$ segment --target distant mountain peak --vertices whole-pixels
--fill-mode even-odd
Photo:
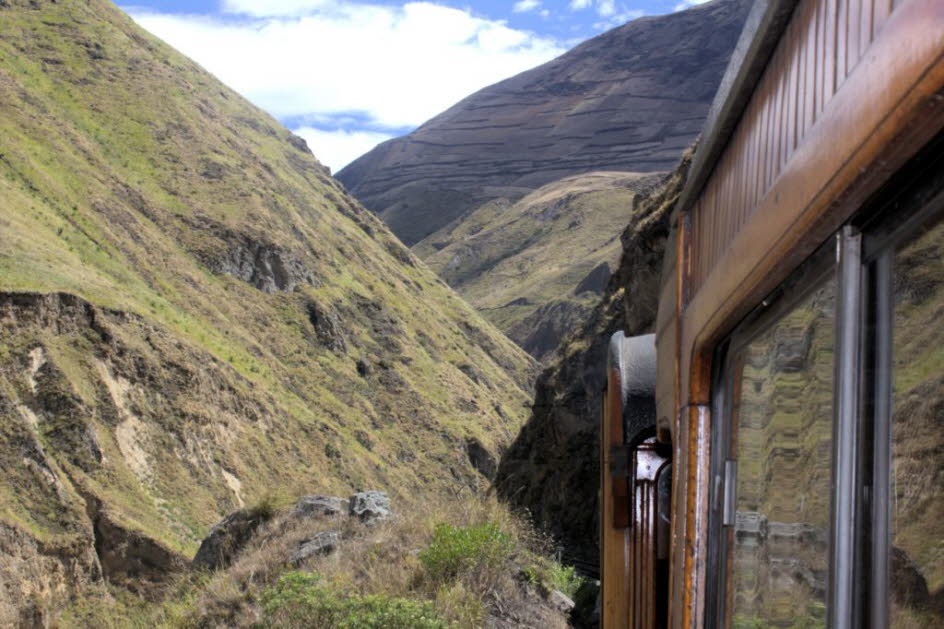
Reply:
[[[670,171],[699,132],[750,5],[750,0],[717,0],[683,12],[639,19],[590,39],[552,61],[474,93],[408,135],[384,143],[341,170],[336,176],[371,210],[379,214],[405,243],[411,246],[489,199],[504,197],[514,200],[545,184],[566,176],[600,170],[651,172]]]

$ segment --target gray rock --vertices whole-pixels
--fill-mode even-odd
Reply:
[[[347,515],[349,507],[349,501],[338,497],[315,495],[310,496],[305,496],[299,499],[290,515],[291,517],[301,519],[316,519],[334,517],[339,517]]]
[[[300,543],[292,555],[290,559],[293,564],[297,565],[313,557],[327,555],[336,551],[341,540],[341,534],[337,531],[326,531],[318,533],[312,537]]]
[[[575,606],[575,602],[565,594],[557,590],[553,590],[548,597],[549,603],[556,609],[563,613],[568,614]]]
[[[343,353],[347,346],[344,330],[339,317],[336,313],[313,301],[309,301],[306,305],[306,309],[309,320],[314,330],[316,343],[338,353]]]
[[[386,493],[378,491],[366,491],[356,493],[350,497],[349,506],[349,513],[352,517],[356,517],[368,524],[389,518],[392,514],[390,507],[390,500]]]

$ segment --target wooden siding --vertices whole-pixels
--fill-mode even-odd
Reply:
[[[903,0],[803,0],[798,6],[752,97],[728,146],[692,210],[692,234],[693,258],[697,262],[691,270],[687,294],[693,296],[703,284],[737,234],[770,191],[785,166],[831,101],[833,97],[864,56],[881,27]]]

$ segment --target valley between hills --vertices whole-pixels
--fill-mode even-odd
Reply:
[[[628,222],[636,193],[650,188],[676,166],[682,153],[698,136],[750,5],[746,0],[719,0],[665,16],[641,18],[592,38],[550,62],[474,93],[405,136],[387,141],[340,170],[336,177],[370,210],[383,219],[396,235],[485,317],[538,360],[548,363],[565,337],[589,315],[618,262],[617,235]]]
[[[650,329],[669,209],[684,173],[683,151],[697,136],[749,2],[721,0],[662,18],[644,18],[599,36],[550,63],[471,96],[406,137],[382,145],[333,177],[302,140],[190,60],[139,27],[110,1],[1,0],[0,25],[0,470],[0,625],[31,627],[303,627],[594,627],[595,412],[601,334],[620,325],[641,333]],[[468,137],[497,144],[484,153]]]

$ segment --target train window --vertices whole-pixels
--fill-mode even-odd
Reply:
[[[944,626],[944,221],[897,248],[892,262],[891,303],[892,312],[890,470],[889,544],[886,550],[889,593],[888,614],[891,628]]]
[[[737,470],[731,513],[729,600],[732,627],[787,626],[821,627],[825,622],[830,510],[830,457],[833,427],[833,360],[836,284],[832,277],[772,321],[762,324],[759,333],[732,352],[730,451]]]
[[[815,254],[736,328],[717,351],[713,379],[712,481],[709,487],[709,574],[706,627],[889,627],[905,629],[944,626],[944,151],[944,135],[869,202],[866,209]]]

